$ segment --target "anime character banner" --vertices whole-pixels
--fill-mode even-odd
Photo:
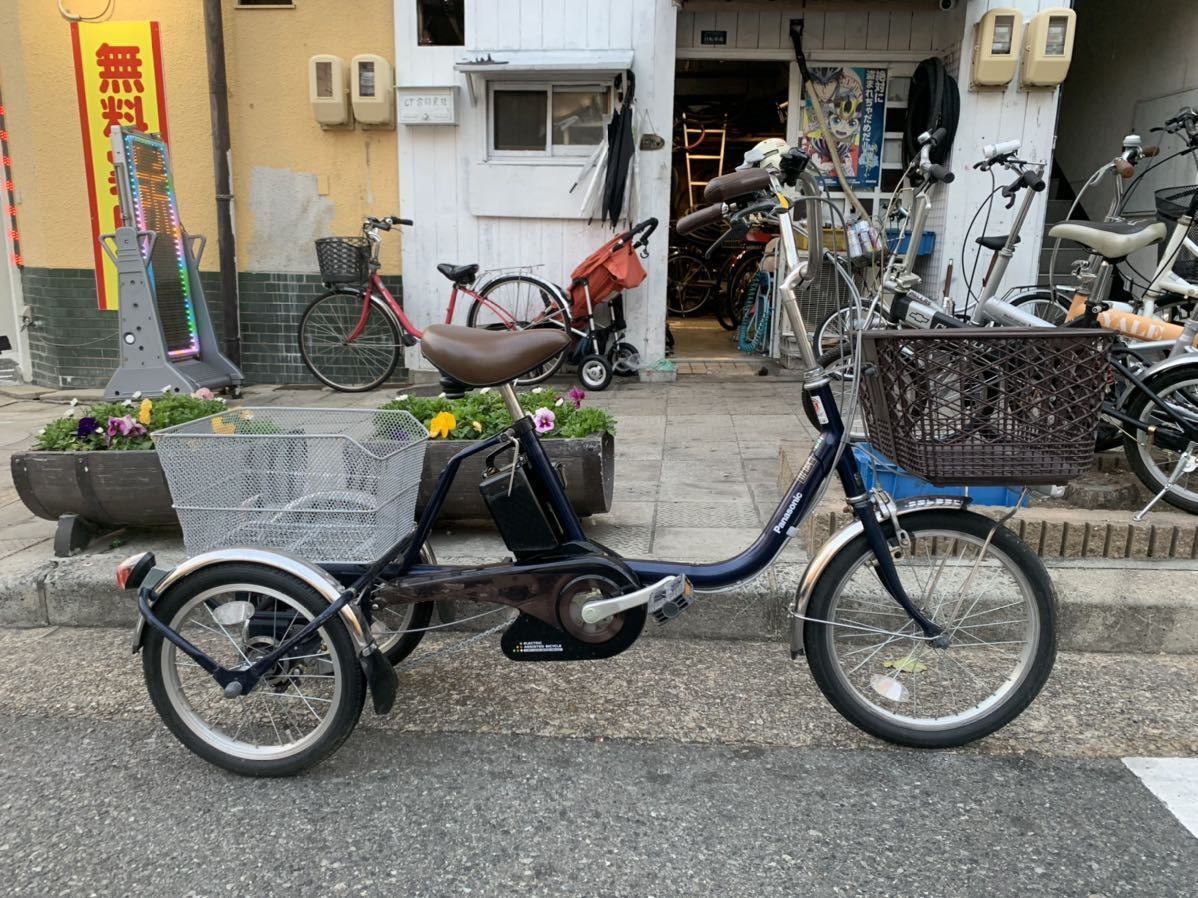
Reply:
[[[877,186],[880,174],[883,137],[885,126],[886,68],[812,67],[810,72],[814,94],[821,103],[828,126],[838,143],[842,168],[850,185],[855,188],[871,189]],[[803,107],[801,147],[818,165],[830,190],[838,186],[832,160],[832,147],[824,134],[811,104],[812,98],[808,93]]]

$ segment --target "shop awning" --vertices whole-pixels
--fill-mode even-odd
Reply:
[[[481,83],[489,79],[502,78],[506,80],[536,80],[561,77],[609,77],[632,67],[633,51],[629,50],[515,50],[493,51],[481,50],[471,51],[455,63],[455,70],[466,75],[472,102],[480,91]]]

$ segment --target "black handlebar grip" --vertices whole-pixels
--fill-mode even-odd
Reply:
[[[947,184],[955,180],[955,175],[944,166],[936,164],[931,164],[926,171],[929,177],[938,182]],[[942,132],[945,129],[937,129]]]
[[[930,143],[934,145],[939,146],[947,137],[947,129],[941,126],[931,133]]]
[[[680,235],[685,236],[706,225],[722,220],[724,216],[724,207],[722,203],[715,204],[691,213],[679,219],[675,226],[675,231]]]

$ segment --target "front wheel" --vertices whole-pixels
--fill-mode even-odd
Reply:
[[[1039,558],[1013,533],[985,516],[962,510],[931,510],[905,515],[899,520],[911,538],[910,547],[899,552],[894,562],[905,591],[950,638],[949,648],[936,648],[882,586],[876,572],[877,562],[862,534],[837,553],[816,584],[807,611],[804,642],[813,676],[826,697],[846,719],[869,734],[897,744],[921,748],[957,747],[993,733],[1018,716],[1040,692],[1054,665],[1056,646],[1055,603],[1050,578]],[[886,524],[887,535],[893,544],[893,527]]]
[[[613,372],[612,366],[603,356],[592,354],[583,358],[579,364],[578,375],[581,384],[589,390],[600,391],[605,390],[612,380]]]
[[[1053,326],[1063,326],[1066,322],[1071,302],[1053,290],[1036,290],[1011,299],[1010,304],[1039,318]]]
[[[350,735],[362,711],[366,684],[353,641],[341,618],[337,615],[277,662],[248,694],[230,698],[209,674],[155,630],[149,628],[142,651],[144,676],[152,703],[167,727],[188,749],[211,763],[242,775],[281,776],[297,774],[326,758]],[[235,561],[206,568],[172,585],[153,606],[156,616],[223,667],[233,669],[252,664],[302,629],[328,607],[324,598],[304,582],[275,569]]]
[[[637,375],[641,367],[641,360],[639,350],[632,344],[625,342],[617,342],[613,348],[612,353],[612,367],[615,375],[623,377],[633,377]]]
[[[306,367],[322,383],[340,392],[365,392],[380,386],[392,375],[400,359],[401,349],[400,328],[394,317],[379,300],[365,298],[362,293],[349,290],[331,290],[311,302],[300,319],[298,338],[301,357]]]

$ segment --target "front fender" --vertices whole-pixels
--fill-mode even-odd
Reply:
[[[855,520],[831,536],[811,559],[800,581],[795,598],[790,608],[790,639],[792,660],[804,655],[804,638],[806,610],[816,585],[834,557],[864,530],[861,520]],[[896,513],[899,518],[913,512],[937,508],[965,509],[972,500],[966,496],[929,496],[925,497],[914,497],[896,502]],[[887,518],[875,507],[879,522],[884,522]]]
[[[336,602],[343,590],[340,584],[319,566],[287,553],[256,548],[224,548],[202,553],[186,560],[171,570],[154,585],[154,594],[161,595],[174,584],[203,569],[219,563],[240,562],[274,568],[297,578],[314,589],[330,604]],[[367,646],[367,630],[356,602],[351,602],[341,610],[340,615],[354,641],[360,655]],[[133,652],[138,653],[144,638],[145,619],[139,616],[133,639]]]

